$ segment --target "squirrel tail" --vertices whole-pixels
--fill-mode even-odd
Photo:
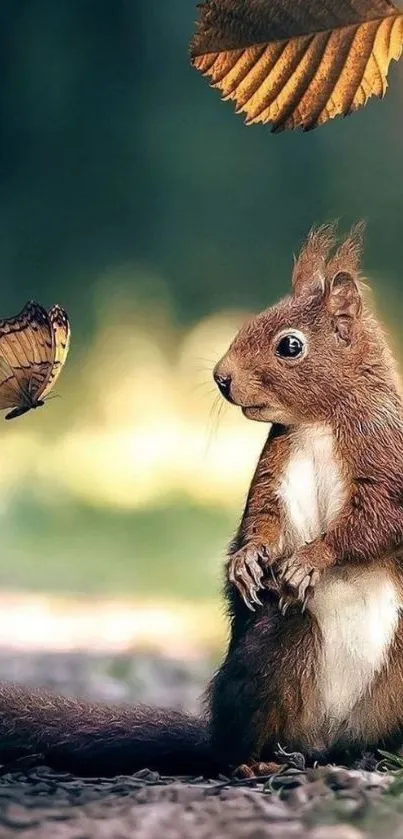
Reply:
[[[4,765],[23,758],[44,763],[58,770],[68,771],[81,776],[113,776],[119,774],[129,774],[145,768],[166,774],[201,775],[213,777],[226,769],[214,759],[210,743],[208,721],[175,710],[169,711],[141,705],[132,707],[116,705],[105,705],[53,694],[49,691],[25,689],[17,685],[0,684],[0,763]]]

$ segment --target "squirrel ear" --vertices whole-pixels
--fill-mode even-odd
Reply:
[[[327,301],[327,310],[331,317],[336,334],[340,341],[346,345],[350,344],[355,323],[360,317],[362,310],[362,299],[358,284],[351,274],[341,271],[333,277],[330,283]]]
[[[323,296],[325,289],[325,280],[324,275],[321,270],[317,269],[313,272],[305,274],[305,272],[299,270],[298,262],[295,262],[292,283],[293,293],[294,297],[305,296]]]
[[[293,295],[296,297],[302,296],[314,296],[318,295],[323,296],[325,289],[326,265],[328,256],[334,244],[335,234],[335,225],[324,225],[316,229],[312,229],[309,234],[307,240],[300,253],[298,258],[294,258],[294,266],[292,278]]]

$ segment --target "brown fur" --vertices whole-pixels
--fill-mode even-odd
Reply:
[[[329,226],[313,231],[294,266],[292,295],[243,326],[214,373],[231,379],[229,398],[251,419],[274,422],[255,472],[241,525],[229,555],[227,594],[232,633],[228,654],[210,689],[214,745],[234,763],[270,759],[276,743],[310,753],[337,753],[399,742],[403,726],[403,624],[400,618],[385,664],[335,733],[322,721],[316,674],[321,663],[321,634],[313,609],[301,614],[301,600],[313,603],[317,582],[323,578],[322,588],[342,567],[353,581],[363,566],[382,569],[382,581],[392,580],[402,594],[403,492],[403,404],[395,366],[382,331],[363,298],[359,261],[363,228],[359,224],[339,247],[335,247],[334,228]],[[287,522],[277,489],[292,447],[296,429],[319,421],[329,427],[334,435],[335,455],[348,490],[346,500],[325,533],[295,549],[289,539]],[[273,354],[277,335],[290,326],[308,337],[308,354],[299,361],[286,362]],[[252,613],[243,602],[250,589],[249,602],[263,597],[263,606]],[[251,546],[260,565],[260,577],[250,562]],[[284,617],[279,609],[279,604],[292,607]]]
[[[145,706],[130,707],[106,705],[57,695],[45,690],[28,690],[20,686],[5,683],[0,686],[0,763],[6,764],[31,756],[36,757],[36,761],[84,776],[109,776],[136,771],[146,767],[167,773],[216,775],[220,770],[228,769],[223,760],[217,762],[211,752],[209,730],[207,722],[174,710],[169,711]]]

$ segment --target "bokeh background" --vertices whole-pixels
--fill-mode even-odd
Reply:
[[[0,252],[1,316],[16,314],[30,297],[47,306],[60,302],[70,314],[73,332],[70,357],[56,390],[62,397],[0,429],[1,604],[0,639],[16,645],[128,647],[132,644],[163,644],[179,656],[202,646],[221,647],[225,633],[219,594],[225,547],[236,525],[265,432],[216,400],[210,371],[244,317],[287,292],[293,256],[311,225],[339,217],[343,229],[362,216],[368,221],[365,261],[379,309],[402,357],[403,63],[391,66],[389,95],[348,120],[338,120],[310,134],[271,135],[267,127],[247,127],[189,65],[187,50],[197,9],[191,0],[57,0],[3,0],[0,10],[1,124]]]

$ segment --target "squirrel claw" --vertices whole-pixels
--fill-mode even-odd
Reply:
[[[252,611],[256,611],[254,604],[261,606],[264,605],[260,599],[257,594],[258,588],[250,583],[247,591],[243,590],[241,593],[244,601],[247,607]]]
[[[251,611],[255,611],[255,604],[261,606],[262,603],[258,596],[258,592],[264,587],[263,581],[264,573],[264,569],[261,564],[262,560],[267,560],[267,550],[263,547],[254,547],[250,546],[241,549],[231,556],[228,567],[228,578],[231,583],[236,586],[246,605]]]
[[[244,600],[245,604],[251,611],[255,612],[256,610],[254,604],[261,606],[263,605],[261,601],[258,597],[256,591],[254,587],[250,586],[249,592],[241,592],[243,600]]]
[[[310,575],[305,575],[303,579],[298,588],[298,598],[303,604],[306,599],[306,594],[310,586]]]
[[[263,605],[262,602],[258,596],[256,590],[252,590],[250,595],[253,602],[261,606]]]
[[[270,568],[271,576],[272,580],[270,581],[272,585],[273,583],[274,585],[276,590],[279,591],[280,589],[278,579],[276,576],[272,565],[270,565],[269,568]]]
[[[241,592],[241,595],[244,602],[247,607],[250,611],[254,612],[256,611],[255,607],[252,602],[249,598],[247,594]]]
[[[284,617],[290,605],[290,600],[286,596],[282,596],[279,601],[279,609]]]
[[[320,571],[316,568],[304,563],[299,563],[298,553],[287,559],[279,570],[278,577],[286,592],[281,599],[279,605],[280,610],[284,615],[283,605],[286,598],[290,602],[300,602],[303,613],[306,609],[309,601],[313,594],[315,586],[320,577]]]

